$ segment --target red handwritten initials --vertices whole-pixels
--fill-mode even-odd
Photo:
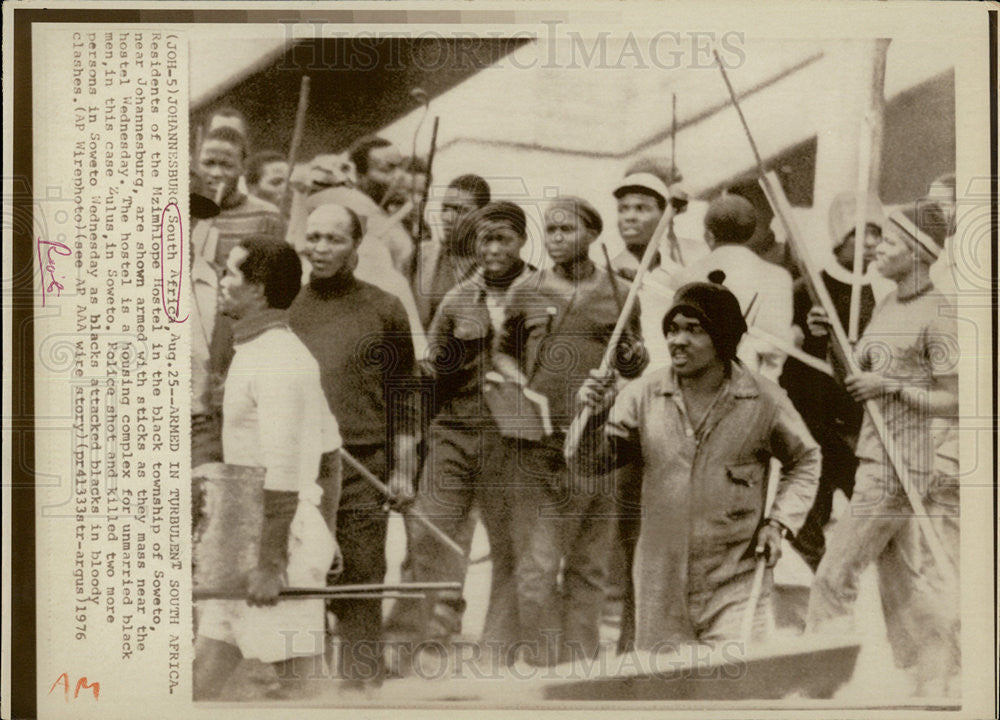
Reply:
[[[100,682],[88,683],[87,677],[83,675],[77,682],[73,694],[74,700],[78,697],[81,690],[91,690],[95,701],[99,699],[100,687]],[[48,694],[51,694],[56,687],[62,684],[64,693],[64,700],[68,703],[70,692],[70,681],[67,673],[63,672],[51,686]]]
[[[39,237],[36,241],[36,245],[42,289],[42,306],[45,306],[47,294],[55,290],[58,298],[65,287],[55,278],[55,259],[53,252],[57,256],[71,256],[72,252],[69,247],[59,241],[45,240]],[[45,247],[44,260],[43,257],[43,247]],[[64,275],[59,279],[65,279]],[[48,280],[45,278],[48,273]]]

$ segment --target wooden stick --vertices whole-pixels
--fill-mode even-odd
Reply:
[[[301,80],[299,98],[292,138],[290,143],[285,181],[285,189],[283,194],[281,211],[283,216],[287,216],[290,210],[291,192],[289,181],[297,159],[298,152],[304,132],[304,127],[308,106],[310,87],[310,79],[309,75],[304,75]]]
[[[612,333],[598,369],[604,373],[608,373],[619,342],[635,305],[642,282],[672,221],[675,211],[673,204],[669,202],[646,248],[624,304]],[[575,454],[592,414],[590,406],[584,406],[575,418],[569,428],[564,446],[564,457],[568,460]]]
[[[748,334],[773,345],[783,352],[810,367],[831,377],[835,377],[832,366],[828,363],[807,353],[791,344],[755,326],[749,326]]]
[[[411,509],[407,509],[402,514],[421,524],[437,539],[462,559],[466,559],[465,552],[455,541],[425,517],[415,512]],[[341,448],[339,452],[344,461],[358,472],[366,481],[377,489],[391,501],[395,500],[395,496],[385,484],[375,476],[372,472],[349,453],[345,448]]]
[[[672,93],[671,149],[671,168],[670,185],[675,184],[676,172],[676,165],[675,156],[676,146],[675,142],[676,136],[676,93]],[[684,266],[683,256],[675,232],[674,223],[674,219],[672,216],[667,236],[671,260],[681,266]],[[673,200],[672,197],[668,197],[667,202],[672,204]]]
[[[753,624],[762,591],[764,578],[766,569],[766,558],[762,556],[756,559],[755,569],[750,593],[747,606],[742,619],[741,632],[741,638],[745,648],[751,645],[753,629]]]
[[[456,582],[427,582],[421,583],[378,584],[357,584],[321,587],[293,587],[283,588],[279,593],[279,599],[327,598],[332,599],[368,599],[404,597],[424,598],[428,592],[461,592],[461,584]],[[246,598],[246,592],[214,588],[196,588],[192,593],[193,600],[222,599],[231,599],[240,600]]]
[[[853,263],[849,312],[848,339],[852,346],[858,342],[860,331],[860,314],[861,296],[864,283],[864,270],[863,266],[864,242],[867,232],[867,217],[868,197],[873,186],[877,187],[881,168],[881,144],[884,103],[884,85],[888,40],[880,39],[874,41],[869,102],[861,121],[859,144],[858,179],[856,202]]]
[[[605,243],[601,241],[600,245],[606,263],[606,267],[611,285],[614,299],[619,312],[620,313],[624,307],[620,292],[612,265],[608,249]]]
[[[432,129],[432,135],[427,165],[427,178],[418,210],[418,221],[417,236],[414,243],[414,258],[410,269],[411,273],[410,281],[412,285],[418,271],[421,252],[421,244],[426,228],[425,216],[429,194],[433,178],[433,163],[436,152],[436,145],[439,126],[439,116],[435,115]]]

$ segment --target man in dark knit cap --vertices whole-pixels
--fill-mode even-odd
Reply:
[[[735,356],[746,327],[737,298],[722,284],[699,282],[680,287],[662,325],[671,353],[672,366],[654,371],[625,386],[611,405],[610,384],[595,376],[584,384],[577,398],[593,408],[595,417],[574,462],[603,472],[630,462],[641,463],[643,517],[634,559],[636,650],[664,651],[688,642],[715,642],[739,638],[743,616],[748,605],[756,556],[763,554],[771,567],[779,558],[782,534],[799,529],[814,496],[821,461],[818,447],[781,388],[750,371]],[[762,637],[770,624],[772,579],[767,576],[753,622],[755,636]],[[765,515],[770,457],[781,460],[782,470],[773,506]]]
[[[378,477],[388,477],[389,489],[403,501],[412,501],[416,464],[417,404],[414,397],[415,358],[407,316],[398,298],[354,277],[358,250],[363,234],[361,219],[352,211],[339,205],[321,205],[309,215],[306,234],[307,252],[312,268],[310,278],[289,309],[289,325],[319,362],[322,386],[334,415],[338,418],[345,449]],[[382,583],[386,570],[385,546],[389,513],[382,508],[386,499],[353,469],[345,468],[340,506],[337,513],[337,538],[345,564],[340,583]],[[380,600],[333,600],[341,638],[340,672],[354,684],[379,684],[383,677],[381,658],[382,609]],[[322,477],[337,472],[338,455],[323,455]]]
[[[958,525],[957,368],[959,359],[956,320],[951,303],[933,287],[928,268],[940,255],[950,224],[935,201],[922,200],[890,213],[876,252],[876,269],[898,287],[877,305],[854,353],[862,372],[846,377],[845,386],[856,402],[875,401],[884,419],[885,439],[894,446],[904,467],[893,466],[869,414],[863,418],[856,450],[858,465],[850,508],[838,521],[817,572],[809,604],[807,630],[839,634],[850,631],[860,575],[873,561],[876,565],[888,633],[897,665],[912,671],[918,695],[942,696],[958,690]],[[917,525],[914,512],[926,512],[935,537],[923,537],[927,526]],[[941,567],[928,548],[939,542],[948,567]],[[902,483],[918,493],[924,507],[914,509]]]

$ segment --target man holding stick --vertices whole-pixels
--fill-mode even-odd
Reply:
[[[619,319],[619,308],[611,278],[588,258],[588,248],[604,228],[600,216],[590,203],[574,196],[555,199],[545,212],[545,245],[555,267],[540,272],[536,283],[515,289],[508,305],[494,363],[507,379],[547,399],[555,432],[537,442],[519,441],[517,445],[518,490],[514,512],[518,526],[514,538],[523,545],[517,551],[518,618],[528,648],[528,661],[544,666],[596,654],[609,546],[613,536],[614,495],[592,481],[570,475],[563,456],[564,435],[573,417],[572,399],[588,372],[600,365]],[[627,319],[627,331],[615,338],[612,369],[628,379],[638,376],[648,363],[639,328],[639,308],[634,305]]]
[[[818,632],[842,632],[849,627],[860,574],[872,562],[876,563],[890,640],[897,663],[914,671],[917,694],[944,695],[957,672],[958,489],[954,473],[957,455],[955,432],[957,409],[957,327],[949,302],[930,283],[929,268],[940,255],[950,225],[935,203],[920,201],[889,214],[876,255],[877,270],[898,285],[877,307],[854,353],[862,370],[845,377],[845,387],[857,402],[875,402],[885,420],[881,438],[870,414],[864,416],[856,450],[858,466],[850,509],[837,523],[816,575],[809,606],[806,629]],[[929,552],[934,542],[943,546],[945,567]],[[930,522],[918,527],[914,516],[925,511]],[[813,325],[830,321],[822,313],[813,312]],[[903,467],[894,464],[884,442],[890,446]]]
[[[306,230],[307,253],[312,266],[311,277],[290,308],[290,325],[319,362],[323,389],[330,406],[338,418],[347,451],[377,477],[389,476],[388,487],[401,508],[412,502],[416,460],[417,408],[415,397],[415,363],[409,323],[399,299],[354,277],[358,247],[363,235],[360,217],[346,207],[322,204],[309,215]],[[342,497],[337,516],[337,539],[345,558],[340,583],[382,583],[386,570],[385,548],[388,512],[383,508],[386,498],[353,467],[345,472]],[[380,684],[384,676],[381,651],[382,611],[380,600],[338,600],[331,603],[340,623],[340,673],[358,688]],[[336,455],[324,455],[321,476],[338,472],[340,458]],[[392,460],[386,458],[387,448],[394,453]]]
[[[642,468],[642,520],[634,562],[636,617],[635,648],[642,651],[663,651],[687,642],[738,639],[749,610],[754,636],[761,637],[769,625],[771,580],[765,581],[759,605],[750,608],[756,556],[763,555],[772,567],[779,557],[782,534],[798,529],[814,496],[820,461],[818,447],[784,393],[775,384],[748,370],[736,357],[736,348],[746,328],[737,298],[721,284],[698,282],[681,287],[661,326],[671,352],[672,367],[658,369],[625,386],[612,405],[614,384],[597,374],[582,385],[578,399],[593,410],[593,419],[572,460],[584,472],[606,472],[634,461]],[[773,506],[765,518],[769,466],[772,455],[782,462],[782,471]]]
[[[296,251],[282,241],[267,238],[245,240],[231,250],[220,286],[219,310],[234,320],[235,356],[225,384],[223,439],[224,459],[230,464],[264,468],[263,522],[258,563],[248,577],[247,600],[201,600],[194,672],[194,699],[215,699],[240,661],[245,657],[275,664],[279,678],[296,683],[315,673],[322,664],[324,613],[322,600],[287,600],[273,607],[284,585],[323,585],[336,553],[334,513],[326,513],[326,523],[320,508],[336,508],[340,489],[340,473],[329,473],[318,482],[321,455],[336,457],[341,443],[336,421],[322,395],[317,362],[287,326],[287,309],[299,290],[301,267]]]

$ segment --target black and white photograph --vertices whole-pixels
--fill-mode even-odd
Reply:
[[[817,42],[748,41],[740,33],[583,37],[554,25],[538,39],[330,38],[247,46],[208,39],[191,43],[191,184],[198,325],[192,344],[194,477],[214,495],[195,541],[195,699],[482,699],[515,703],[563,699],[921,698],[960,703],[958,381],[954,231],[956,214],[954,60],[925,43],[887,39]],[[224,489],[250,480],[231,466],[263,468],[254,496]],[[216,565],[235,576],[239,599],[220,600]]]
[[[22,309],[34,397],[4,415],[30,411],[33,459],[16,466],[32,489],[32,624],[39,712],[109,718],[140,698],[141,686],[118,687],[108,668],[145,677],[167,713],[437,712],[524,711],[796,712],[828,717],[893,712],[981,717],[995,682],[996,132],[996,19],[964,3],[947,19],[936,2],[843,3],[859,20],[820,4],[727,5],[365,2],[307,6],[179,4],[174,9],[35,21],[29,51],[34,152],[27,181],[5,167],[5,195],[34,205],[22,221],[14,206],[11,288],[26,287]]]

